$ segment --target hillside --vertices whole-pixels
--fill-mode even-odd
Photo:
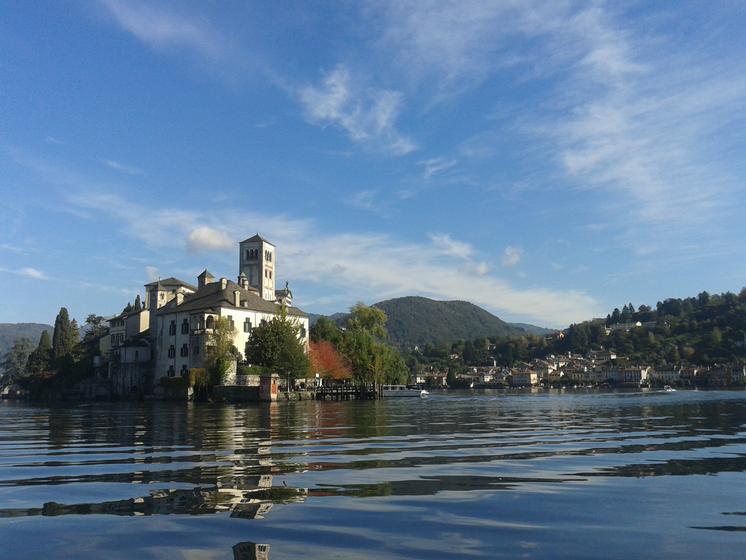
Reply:
[[[51,336],[53,330],[52,326],[44,324],[30,323],[0,323],[0,358],[9,351],[16,339],[21,338],[29,338],[32,342],[34,346],[36,346],[43,330],[48,330]]]
[[[472,303],[464,301],[439,301],[417,296],[407,296],[383,301],[373,304],[384,311],[388,317],[387,327],[390,341],[401,347],[448,344],[461,340],[470,340],[475,338],[490,337],[516,336],[528,334],[548,334],[555,331],[527,324],[512,324],[504,321]],[[347,313],[335,313],[329,317],[340,325],[344,325]],[[310,321],[313,326],[320,315],[310,314]]]

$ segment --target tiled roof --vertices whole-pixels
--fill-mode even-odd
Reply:
[[[276,314],[280,311],[281,306],[277,303],[265,300],[257,295],[254,291],[244,289],[234,282],[227,280],[224,290],[220,280],[207,284],[192,294],[185,294],[182,304],[177,306],[176,298],[170,301],[158,310],[158,314],[216,309],[220,307],[229,307]],[[307,317],[306,313],[295,307],[289,307],[286,309],[288,316]],[[240,292],[241,307],[236,308],[234,304],[234,291]]]

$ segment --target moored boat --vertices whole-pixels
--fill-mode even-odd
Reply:
[[[408,387],[404,385],[383,385],[382,388],[384,398],[393,397],[417,397],[424,398],[428,396],[429,392],[423,389],[412,387]]]

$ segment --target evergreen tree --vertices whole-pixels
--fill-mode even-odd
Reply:
[[[36,348],[29,357],[27,364],[27,370],[29,374],[37,374],[42,372],[49,367],[52,349],[52,342],[48,331],[44,330],[41,334],[39,342]]]
[[[63,306],[57,315],[55,322],[52,340],[52,359],[58,359],[71,354],[74,344],[74,337],[72,328],[67,309]]]
[[[5,354],[2,364],[3,374],[3,381],[13,383],[26,376],[27,372],[26,369],[28,360],[33,350],[33,342],[27,338],[16,339],[10,351]]]

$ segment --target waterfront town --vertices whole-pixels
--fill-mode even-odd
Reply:
[[[536,386],[569,388],[612,387],[719,387],[742,386],[746,378],[746,366],[729,364],[721,366],[655,368],[651,366],[630,364],[625,357],[609,350],[589,351],[586,355],[570,353],[563,355],[550,355],[544,358],[516,364],[512,367],[484,366],[468,367],[466,371],[453,376],[458,386],[473,388],[532,387]],[[432,387],[448,387],[448,372],[433,368],[413,376],[412,382]],[[459,355],[451,354],[451,359],[458,359]]]

